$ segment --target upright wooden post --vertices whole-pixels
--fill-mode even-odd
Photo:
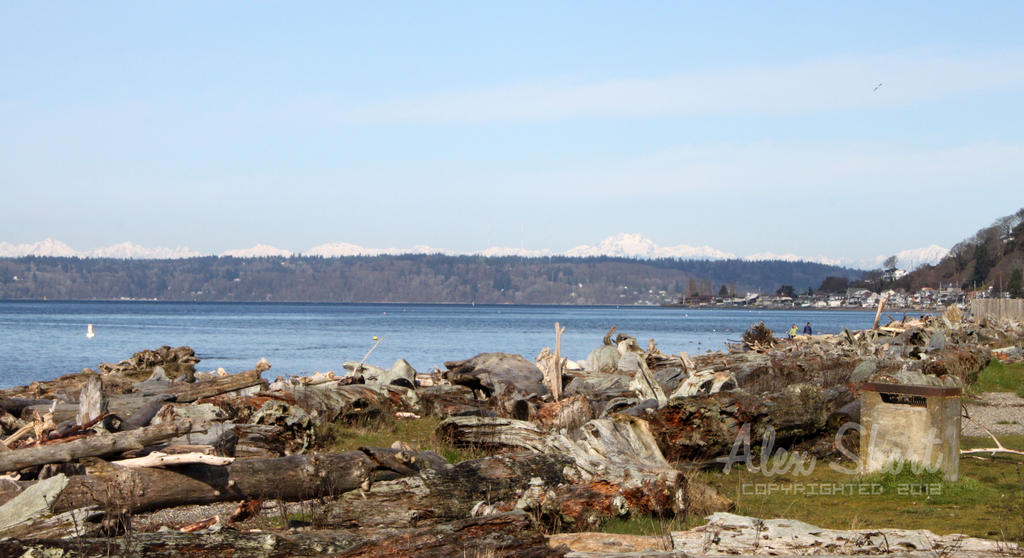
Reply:
[[[555,356],[554,366],[550,368],[550,375],[546,380],[554,401],[558,401],[562,393],[562,380],[563,364],[561,356],[561,336],[565,331],[565,327],[561,327],[557,321],[555,327],[556,339],[554,356]]]
[[[873,324],[872,329],[873,330],[877,329],[880,317],[887,302],[892,292],[891,290],[886,293],[884,298],[880,302]]]

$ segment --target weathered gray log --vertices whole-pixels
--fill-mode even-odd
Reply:
[[[62,474],[40,481],[22,491],[0,507],[0,534],[15,525],[44,516],[49,514],[49,503],[67,486],[68,478]]]
[[[166,392],[175,396],[175,401],[181,403],[189,403],[203,398],[210,397],[229,392],[236,391],[267,383],[261,378],[262,372],[269,369],[270,365],[262,361],[255,369],[207,381],[173,386]]]
[[[156,414],[164,405],[168,401],[174,399],[174,396],[170,394],[165,394],[144,399],[144,401],[138,409],[126,415],[125,423],[129,427],[135,428],[147,426]]]
[[[505,353],[483,353],[466,360],[444,362],[447,371],[443,375],[455,385],[464,385],[483,392],[488,397],[505,392],[510,386],[518,397],[547,394],[548,390],[543,381],[543,375],[540,369],[521,355]]]
[[[420,407],[424,414],[441,417],[454,416],[496,416],[493,407],[493,402],[476,398],[470,387],[445,384],[418,388],[417,395],[420,400]]]
[[[353,361],[343,363],[344,368],[354,374],[361,374],[366,382],[387,385],[393,385],[410,388],[416,388],[416,370],[404,359],[398,359],[390,369],[386,369]]]
[[[494,449],[515,449],[542,452],[546,446],[548,433],[531,422],[507,418],[468,416],[446,418],[437,428],[437,433],[440,438],[460,447],[472,446]]]
[[[25,408],[35,406],[50,405],[52,401],[44,399],[32,399],[16,397],[6,398],[0,397],[0,408],[16,416],[20,416]]]
[[[66,463],[79,458],[111,455],[145,447],[189,432],[192,428],[192,424],[170,424],[110,434],[102,434],[65,442],[19,449],[0,454],[0,471],[14,471],[26,467],[51,463]]]
[[[708,524],[686,531],[670,533],[674,549],[686,555],[723,555],[746,554],[792,556],[814,554],[832,554],[837,556],[860,555],[955,556],[998,556],[1007,552],[1007,544],[999,541],[973,538],[962,535],[938,535],[927,530],[875,529],[840,530],[823,528],[796,520],[784,519],[762,519],[725,513],[716,513],[708,517]]]
[[[237,374],[191,384],[177,384],[148,386],[154,391],[112,395],[107,398],[107,406],[110,411],[124,417],[129,417],[151,404],[154,398],[170,399],[180,403],[190,403],[200,399],[267,384],[261,377],[261,373],[269,368],[269,365],[258,365],[255,369]],[[55,422],[59,423],[68,420],[76,419],[81,412],[78,404],[58,403],[53,412]],[[34,410],[42,414],[48,411],[53,402],[49,401],[44,403],[27,406],[23,409],[23,413]]]
[[[636,357],[637,361],[638,367],[633,379],[630,383],[630,388],[637,392],[641,399],[655,399],[659,406],[664,406],[668,401],[668,399],[659,383],[655,379],[653,374],[642,357]]]
[[[300,453],[315,441],[315,428],[310,428],[306,430],[273,424],[240,424],[232,422],[216,422],[208,425],[205,432],[194,432],[167,441],[167,445],[208,445],[213,447],[217,455],[244,458],[261,458],[278,457]],[[163,447],[155,447],[151,449],[163,451]]]
[[[59,514],[32,518],[2,531],[2,537],[44,539],[51,539],[81,536],[97,536],[102,528],[100,521],[104,512],[95,508],[83,508]],[[0,555],[5,556],[0,549]]]
[[[315,415],[318,422],[325,423],[351,420],[390,412],[414,410],[418,401],[415,390],[392,385],[378,385],[360,384],[342,385],[337,382],[316,385],[296,384],[283,386],[278,393],[285,395],[298,406],[311,415]]]
[[[149,533],[133,533],[131,537],[104,537],[34,540],[0,540],[0,556],[57,555],[72,558],[119,556],[146,556],[152,558],[222,558],[226,556],[244,556],[258,558],[310,557],[327,555],[338,558],[385,558],[411,556],[426,558],[447,558],[455,556],[476,556],[544,558],[565,556],[566,547],[550,548],[545,537],[537,533],[529,516],[522,512],[510,512],[415,529],[343,530],[280,533],[262,532],[256,533],[225,530],[213,534],[169,532]]]
[[[587,373],[571,373],[572,381],[567,385],[564,393],[567,395],[582,394],[590,396],[599,396],[606,393],[620,395],[630,391],[629,384],[632,379],[632,375],[616,373],[585,372]]]
[[[618,362],[621,356],[616,346],[610,344],[606,344],[593,350],[586,359],[585,370],[589,372],[602,373],[613,373],[617,370]]]
[[[55,515],[50,514],[49,503],[68,485],[68,478],[60,474],[33,484],[0,507],[0,537],[48,537],[84,536],[97,529],[94,525],[87,523],[88,519],[94,518],[100,514],[95,508],[85,508]]]
[[[103,391],[102,382],[98,375],[93,375],[88,379],[79,396],[79,408],[76,419],[76,424],[80,425],[84,425],[91,422],[107,410],[107,404],[106,397]]]

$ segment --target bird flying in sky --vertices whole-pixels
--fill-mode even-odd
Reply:
[[[884,83],[880,82],[873,88],[873,92],[878,90],[883,84]]]

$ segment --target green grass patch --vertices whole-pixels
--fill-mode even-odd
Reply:
[[[970,393],[997,392],[1012,392],[1024,398],[1024,364],[1007,364],[993,358],[988,366],[979,374],[978,381],[970,387]]]
[[[404,442],[419,451],[433,451],[442,456],[452,464],[492,454],[479,448],[457,447],[442,440],[434,433],[442,420],[436,417],[426,416],[416,419],[398,419],[388,414],[375,415],[352,422],[339,422],[331,423],[319,429],[318,436],[322,451],[337,452],[353,451],[363,447],[389,447],[397,441]]]
[[[705,518],[693,516],[665,518],[663,517],[644,516],[635,518],[609,520],[602,525],[600,531],[607,533],[642,536],[669,537],[672,531],[683,531],[705,524]]]
[[[927,529],[939,534],[963,533],[972,536],[1014,541],[1024,540],[1024,459],[1004,455],[980,459],[964,456],[960,462],[960,479],[954,483],[944,481],[940,473],[915,473],[908,466],[895,473],[857,475],[836,471],[825,462],[817,462],[809,474],[765,474],[735,466],[730,473],[714,472],[697,473],[701,478],[735,501],[738,514],[762,518],[791,518],[832,529],[888,528]],[[972,438],[964,440],[964,447],[992,447],[991,439]],[[1003,437],[1006,447],[1023,447],[1019,437]],[[848,462],[836,466],[851,467]]]

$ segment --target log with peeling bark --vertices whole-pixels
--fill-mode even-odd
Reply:
[[[340,495],[336,504],[331,505],[324,523],[330,527],[397,528],[423,525],[469,517],[483,505],[492,504],[490,513],[512,510],[520,497],[532,484],[551,488],[568,483],[564,471],[572,462],[564,457],[539,454],[515,454],[470,460],[454,465],[428,469],[419,474],[375,482],[366,489]]]
[[[587,422],[595,418],[594,410],[589,398],[581,394],[577,394],[557,401],[541,405],[532,419],[539,425],[547,429],[574,431]]]
[[[811,438],[822,434],[832,413],[854,399],[852,393],[842,385],[826,389],[810,384],[796,384],[781,392],[755,396],[740,389],[708,395],[675,399],[666,406],[646,416],[663,455],[671,461],[706,460],[729,454],[738,440],[742,442],[745,425],[749,427],[750,443],[759,446],[768,432],[773,432],[775,443],[782,443]]]
[[[397,457],[386,457],[399,451],[379,449],[371,452],[355,451],[334,454],[298,455],[277,458],[236,460],[225,466],[194,464],[167,469],[150,468],[136,469],[116,469],[70,478],[68,484],[52,502],[51,509],[54,513],[95,505],[108,508],[112,504],[129,512],[141,512],[183,505],[200,504],[247,499],[272,499],[295,501],[338,495],[356,489],[367,489],[375,479],[392,479],[438,465],[444,459],[429,453],[406,456],[405,469],[399,470]]]
[[[186,423],[177,423],[109,434],[101,434],[61,443],[18,449],[0,454],[0,471],[15,471],[26,467],[51,463],[66,463],[84,457],[104,456],[117,454],[127,451],[142,448],[190,432],[193,425]]]
[[[258,558],[310,557],[327,555],[338,558],[385,558],[415,556],[423,558],[465,556],[544,558],[565,556],[567,547],[550,548],[545,537],[535,529],[529,516],[522,512],[511,512],[483,517],[466,519],[423,528],[363,530],[340,530],[278,533],[225,530],[215,533],[183,533],[177,532],[135,533],[130,537],[81,537],[66,539],[24,540],[12,539],[0,540],[0,556],[57,555],[72,557],[142,556],[153,558],[222,558],[226,556],[244,556]]]

